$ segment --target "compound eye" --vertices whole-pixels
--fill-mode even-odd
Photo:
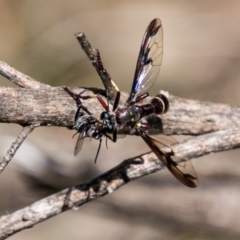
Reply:
[[[109,112],[102,112],[100,116],[101,120],[106,119],[110,119],[110,117],[108,113]]]

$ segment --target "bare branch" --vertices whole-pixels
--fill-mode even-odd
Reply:
[[[198,135],[206,133],[235,127],[239,127],[240,119],[240,108],[232,106],[225,104],[218,104],[209,102],[205,102],[188,99],[185,99],[172,96],[169,96],[170,104],[170,109],[166,115],[162,116],[163,130],[164,134],[175,134],[194,135]],[[149,120],[153,117],[151,116],[147,119]]]
[[[113,85],[111,84],[110,83],[111,78],[109,74],[106,69],[105,70],[103,66],[100,57],[100,53],[98,49],[95,49],[91,47],[91,45],[87,39],[85,35],[85,34],[80,32],[80,33],[75,34],[75,35],[81,46],[83,50],[86,54],[97,72],[103,84],[106,91],[107,92],[110,94],[109,99],[115,99],[115,89]]]
[[[41,83],[22,73],[13,68],[9,65],[3,61],[0,61],[0,74],[2,75],[17,85],[23,88],[37,89],[42,88],[47,88],[51,86],[49,86]],[[33,130],[34,129],[33,125],[31,125],[23,128],[23,129],[14,143],[13,143],[0,164],[0,173],[4,170],[7,165],[11,160],[16,153],[18,149],[26,138]],[[9,109],[6,105],[4,112],[8,111]],[[9,97],[9,98],[5,103],[11,99],[11,97]],[[12,114],[9,111],[8,114]]]
[[[10,148],[7,152],[3,160],[0,164],[0,175],[3,170],[4,170],[8,163],[9,163],[16,153],[18,149],[21,145],[23,142],[27,137],[33,130],[36,126],[25,126],[27,127],[23,127],[22,131],[20,133],[17,138],[15,142],[13,142]]]
[[[75,35],[81,46],[84,51],[87,55],[89,59],[92,63],[93,65],[96,64],[97,60],[96,62],[96,51],[95,49],[91,47],[91,45],[83,32],[78,32],[80,33],[76,33]],[[96,65],[95,67],[97,67]]]
[[[43,126],[57,126],[73,128],[74,124],[74,117],[77,110],[77,106],[74,100],[60,87],[54,87],[47,89],[36,89],[0,88],[0,94],[1,98],[0,107],[0,122],[11,123],[16,123],[24,126],[37,124]],[[169,96],[170,108],[168,113],[160,117],[155,117],[151,116],[147,119],[152,128],[150,133],[159,134],[157,133],[172,134],[181,134],[198,135],[210,132],[236,127],[240,127],[240,107],[233,107],[228,105],[197,101]],[[83,102],[84,106],[98,118],[103,110],[97,99],[90,99]],[[79,93],[83,89],[75,88],[71,88],[74,92]],[[122,93],[123,98],[127,98],[127,94]],[[87,91],[86,95],[92,94],[92,92]],[[147,98],[145,102],[151,100],[151,98]]]
[[[67,127],[73,126],[74,122],[74,112],[77,108],[75,103],[73,99],[60,87],[58,88],[51,88],[31,89],[9,88],[0,88],[0,94],[1,98],[0,107],[0,122],[9,123],[16,123],[23,126],[29,125],[33,125],[50,126],[50,125]]]
[[[126,160],[119,165],[89,182],[70,188],[64,190],[39,201],[27,207],[17,211],[9,215],[2,216],[0,219],[0,239],[4,239],[19,231],[33,226],[45,220],[61,213],[67,210],[78,207],[88,202],[113,192],[122,186],[133,180],[163,169],[161,162],[156,157],[153,153],[149,153]],[[174,150],[177,156],[186,156],[190,158],[199,157],[214,152],[218,152],[240,147],[240,128],[233,128],[225,131],[220,131],[191,139],[183,142],[180,147],[178,145]]]
[[[0,60],[0,74],[8,79],[15,84],[23,88],[37,89],[39,88],[48,87],[48,85],[41,83],[22,73],[13,68],[9,65],[3,61]]]

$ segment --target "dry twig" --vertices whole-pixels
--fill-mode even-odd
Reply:
[[[17,151],[18,149],[26,138],[33,130],[36,127],[34,126],[25,126],[27,127],[23,127],[22,131],[20,133],[17,138],[15,142],[13,142],[9,150],[8,150],[6,155],[4,156],[3,160],[0,164],[0,173],[4,170],[7,165],[11,160]]]
[[[3,61],[0,61],[0,74],[8,79],[12,82],[20,87],[24,88],[37,89],[45,87],[49,87],[49,85],[43,84],[20,72],[15,69]]]

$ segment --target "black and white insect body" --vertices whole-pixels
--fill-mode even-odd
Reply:
[[[81,96],[83,92],[79,93],[81,94],[76,94],[72,92],[66,87],[63,89],[70,94],[69,95],[73,97],[76,101],[78,106],[78,109],[75,116],[75,124],[74,128],[76,129],[79,134],[78,139],[75,146],[74,153],[75,156],[80,152],[82,148],[83,142],[86,137],[91,138],[98,140],[100,140],[100,142],[95,160],[95,162],[96,162],[99,152],[101,145],[102,137],[105,136],[115,142],[116,142],[117,137],[117,133],[116,122],[115,116],[106,111],[101,113],[100,120],[99,120],[90,113],[87,108],[84,107],[81,100],[79,99],[86,99],[90,97],[87,97]],[[113,135],[112,139],[108,134],[113,134]]]

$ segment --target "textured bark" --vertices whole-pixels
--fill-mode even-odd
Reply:
[[[186,99],[170,96],[170,107],[169,111],[166,115],[162,116],[164,133],[169,134],[184,134],[197,135],[229,128],[236,127],[240,127],[240,108],[224,104],[218,104],[209,102],[205,102],[188,99]]]
[[[29,89],[9,88],[1,88],[0,91],[1,100],[0,107],[0,121],[6,123],[16,123],[22,125],[33,125],[38,124],[44,126],[58,126],[69,127],[73,125],[74,115],[74,106],[76,111],[76,105],[73,99],[60,87],[58,88]]]
[[[55,126],[67,127],[72,128],[74,124],[74,118],[77,107],[76,102],[64,91],[62,87],[49,87],[51,88],[31,89],[7,88],[0,88],[0,95],[1,99],[0,108],[0,122],[7,123],[15,123],[23,126],[28,125]],[[148,117],[148,121],[152,126],[151,132],[156,134],[160,133],[169,134],[179,134],[198,135],[219,130],[240,126],[240,108],[222,104],[218,104],[207,102],[203,102],[169,96],[170,106],[168,113],[160,118],[153,116]],[[98,118],[103,110],[99,102],[95,98],[87,100],[83,100],[83,104]],[[122,102],[127,98],[127,94],[123,93]],[[78,93],[83,90],[75,87],[75,92]],[[151,98],[147,98],[144,102],[149,102]],[[93,93],[87,91],[86,96]]]

